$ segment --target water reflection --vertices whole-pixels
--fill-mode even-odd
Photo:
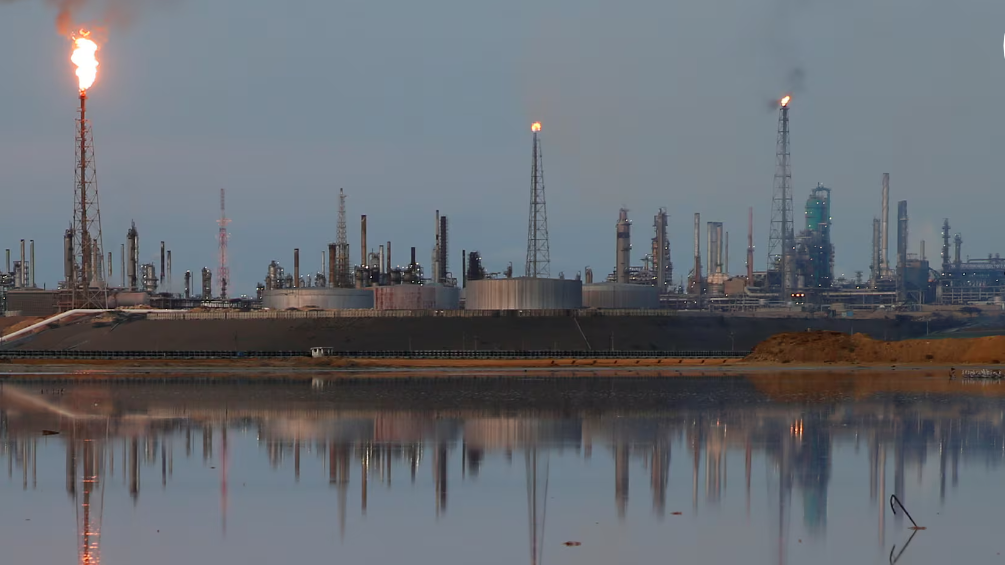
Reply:
[[[906,549],[902,514],[889,515],[886,500],[894,493],[910,509],[913,497],[936,495],[922,487],[930,453],[938,458],[938,505],[945,504],[948,482],[958,488],[960,465],[971,461],[997,472],[1005,456],[1004,388],[968,388],[934,379],[904,378],[878,383],[873,379],[806,376],[791,380],[769,377],[634,381],[412,382],[309,385],[227,385],[205,386],[121,384],[57,385],[5,385],[0,388],[0,457],[7,460],[8,488],[38,489],[39,454],[48,465],[56,448],[64,452],[66,489],[76,512],[79,564],[99,564],[105,489],[123,489],[140,509],[142,488],[172,489],[176,465],[199,465],[218,471],[219,531],[227,535],[228,484],[236,455],[245,467],[265,463],[298,485],[304,473],[323,474],[336,494],[339,537],[345,540],[351,487],[358,486],[360,516],[366,516],[372,487],[393,491],[397,473],[404,471],[411,486],[425,468],[431,475],[433,514],[438,520],[449,514],[453,482],[476,483],[488,465],[510,465],[515,454],[524,461],[530,563],[537,565],[555,545],[546,535],[550,488],[577,482],[598,459],[611,464],[607,494],[590,489],[575,492],[587,499],[613,496],[613,516],[622,521],[631,515],[629,502],[648,497],[654,521],[666,520],[672,468],[690,470],[689,482],[676,482],[676,489],[689,488],[692,520],[707,512],[717,517],[706,526],[718,527],[721,506],[737,512],[727,495],[729,469],[743,467],[742,506],[749,523],[754,490],[755,522],[769,523],[773,547],[762,555],[741,553],[749,563],[787,563],[794,514],[808,537],[822,539],[828,527],[829,503],[836,448],[847,446],[866,457],[847,456],[842,473],[850,477],[861,460],[867,484],[845,484],[842,496],[868,498],[875,527],[874,553],[886,557],[888,520],[898,529],[896,542]],[[766,464],[763,488],[752,482],[756,461]],[[917,488],[907,489],[908,472],[917,472]],[[553,476],[552,457],[562,462],[563,474]],[[683,458],[675,468],[671,463],[674,453]],[[388,517],[386,503],[376,522]],[[60,433],[43,437],[43,429]]]

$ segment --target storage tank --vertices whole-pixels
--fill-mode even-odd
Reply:
[[[316,308],[328,310],[341,309],[368,309],[374,307],[374,295],[372,290],[364,289],[302,287],[295,288],[267,289],[263,291],[262,305],[266,308],[281,310],[292,308]]]
[[[442,310],[459,308],[460,294],[460,288],[440,285],[393,285],[373,288],[375,309],[382,310]]]
[[[659,307],[659,298],[657,288],[653,286],[615,283],[586,284],[582,290],[583,306],[587,308],[614,309],[654,309]]]
[[[489,279],[467,282],[465,310],[509,310],[578,309],[582,307],[582,281],[573,279],[558,279],[519,277],[520,278]]]

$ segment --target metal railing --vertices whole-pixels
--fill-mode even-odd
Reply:
[[[340,351],[324,347],[324,356],[348,359],[468,359],[500,360],[563,359],[656,359],[660,358],[713,359],[742,358],[748,356],[749,351],[726,351],[708,350],[686,351],[596,351],[560,350],[513,351],[485,350],[430,350]],[[87,360],[142,359],[184,360],[199,359],[251,359],[306,358],[313,356],[309,350],[299,351],[107,351],[5,350],[0,352],[0,359],[54,359]]]

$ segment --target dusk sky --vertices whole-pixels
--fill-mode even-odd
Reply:
[[[692,213],[702,213],[702,254],[705,221],[723,221],[731,239],[730,272],[743,272],[748,206],[754,206],[755,270],[765,268],[778,113],[768,103],[795,87],[791,116],[794,198],[798,230],[807,193],[819,182],[832,189],[836,274],[869,270],[872,217],[879,215],[881,174],[891,173],[891,222],[899,199],[909,200],[911,253],[924,238],[928,259],[937,264],[943,216],[963,235],[965,256],[1005,253],[999,234],[1005,140],[1001,124],[1005,99],[1005,4],[999,0],[886,0],[721,0],[710,2],[551,0],[502,2],[318,0],[242,1],[140,0],[129,24],[103,22],[103,7],[96,1],[80,20],[104,24],[98,80],[90,93],[105,249],[115,252],[115,281],[119,281],[119,249],[132,219],[138,224],[143,262],[156,260],[160,239],[174,252],[174,291],[186,271],[217,264],[218,189],[228,189],[232,294],[251,293],[274,258],[292,272],[292,248],[301,248],[302,272],[319,270],[322,250],[335,239],[338,188],[347,190],[351,260],[359,262],[359,214],[368,214],[370,246],[392,240],[395,264],[406,264],[408,247],[417,246],[420,263],[429,264],[436,209],[450,217],[450,270],[460,279],[460,250],[481,250],[488,271],[502,271],[510,261],[521,276],[526,252],[532,121],[541,120],[553,275],[573,276],[589,264],[599,279],[613,270],[618,207],[628,207],[633,223],[633,264],[646,252],[657,207],[668,207],[675,282],[692,266]],[[52,287],[62,277],[61,237],[72,217],[76,91],[68,40],[55,32],[56,9],[42,0],[0,0],[0,183],[4,196],[0,248],[16,249],[19,238],[36,240],[37,282]],[[895,249],[895,224],[891,223],[891,260]]]

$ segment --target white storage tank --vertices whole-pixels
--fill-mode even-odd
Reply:
[[[285,310],[291,308],[317,308],[326,310],[345,309],[368,309],[374,307],[374,296],[372,290],[366,289],[329,288],[283,288],[263,291],[263,307],[278,310]]]
[[[459,308],[460,292],[459,288],[440,285],[425,285],[404,284],[400,285],[373,287],[375,308],[379,310],[443,310]]]
[[[522,278],[489,279],[469,281],[465,290],[465,310],[565,310],[582,308],[583,293],[581,281],[573,279]]]
[[[618,283],[600,283],[583,286],[583,306],[587,308],[610,309],[655,309],[659,307],[659,297],[657,288],[653,286]]]

